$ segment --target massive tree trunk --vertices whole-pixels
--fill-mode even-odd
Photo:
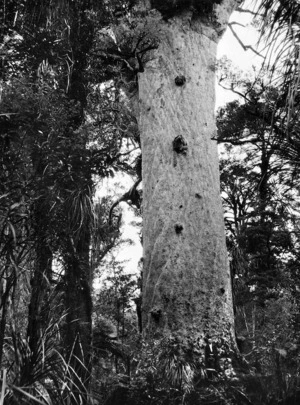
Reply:
[[[230,15],[238,1],[225,0],[219,5],[215,4],[214,11],[206,16],[195,14],[190,10],[182,10],[170,19],[161,19],[161,35],[159,47],[153,53],[143,72],[139,74],[139,117],[143,162],[143,235],[144,257],[143,282],[143,329],[146,336],[160,337],[175,332],[191,334],[200,333],[214,337],[229,339],[233,337],[233,316],[231,282],[225,240],[223,213],[220,197],[217,145],[214,139],[216,132],[214,112],[215,102],[215,64],[217,43]]]

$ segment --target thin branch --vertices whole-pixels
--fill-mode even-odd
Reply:
[[[221,87],[225,90],[230,91],[246,100],[247,102],[251,102],[251,100],[244,94],[240,92],[235,89],[233,84],[232,82],[231,87],[227,87],[222,84],[221,85],[222,80],[224,80],[225,79],[220,79],[218,83],[220,87]]]
[[[233,25],[240,25],[242,24],[232,22],[234,23],[229,23],[228,25],[232,33],[239,43],[244,50],[244,51],[251,50],[257,55],[262,58],[265,59],[265,57],[263,56],[250,45],[244,45],[244,44],[241,40],[236,32],[233,28]]]
[[[252,11],[248,9],[244,9],[240,7],[238,7],[235,11],[242,13],[247,13],[255,16],[264,17],[264,15],[254,11]]]
[[[255,143],[260,141],[260,139],[258,138],[254,138],[246,140],[235,140],[228,138],[215,138],[212,140],[217,140],[219,144],[220,143],[229,143],[237,146],[249,143]]]
[[[236,25],[240,26],[244,28],[245,28],[247,27],[243,24],[236,21],[233,21],[229,24],[232,25]]]

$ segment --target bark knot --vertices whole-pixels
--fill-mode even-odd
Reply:
[[[186,79],[185,76],[181,75],[178,75],[175,79],[175,84],[178,86],[182,86],[186,83]]]
[[[184,154],[184,156],[187,152],[188,146],[187,148],[187,143],[182,135],[178,135],[173,141],[173,149],[176,153],[180,154]]]
[[[176,224],[175,226],[175,230],[176,234],[181,234],[183,230],[183,226],[180,224]]]

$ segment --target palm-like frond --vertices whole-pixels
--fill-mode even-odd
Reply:
[[[71,192],[70,196],[67,201],[68,206],[69,210],[68,213],[70,221],[70,225],[74,235],[78,236],[88,230],[91,224],[94,224],[95,220],[94,205],[92,199],[92,191],[89,186],[84,187],[76,189]]]
[[[174,353],[163,360],[162,364],[162,368],[163,374],[166,379],[172,386],[177,387],[188,393],[193,389],[193,385],[195,374],[195,368],[194,364],[178,357]]]
[[[289,132],[293,116],[295,115],[296,110],[296,106],[299,100],[300,74],[300,4],[298,0],[254,0],[258,7],[257,12],[260,17],[260,22],[261,38],[266,44],[267,53],[266,62],[266,67],[273,72],[273,80],[282,85],[283,93],[282,97],[286,104],[286,109],[287,113],[285,121],[286,131]]]
[[[274,68],[277,62],[284,62],[288,67],[291,60],[286,59],[290,56],[298,54],[300,35],[300,19],[299,15],[300,11],[300,3],[296,0],[254,0],[258,6],[257,14],[260,16],[260,25],[261,37],[266,43],[269,57],[268,61]]]
[[[75,382],[80,380],[75,369],[70,365],[70,361],[66,360],[59,349],[60,333],[60,322],[63,322],[64,314],[58,322],[50,322],[41,335],[35,350],[31,350],[29,341],[13,330],[11,332],[11,338],[6,340],[5,352],[6,356],[4,364],[7,371],[0,375],[0,384],[3,386],[0,394],[0,405],[4,404],[13,405],[21,403],[23,404],[62,405],[66,403],[66,398],[73,398],[72,403],[80,403],[80,398],[86,395],[82,390],[82,386],[79,387]]]
[[[13,403],[17,400],[24,401],[21,403],[29,403],[34,402],[46,404],[51,403],[51,396],[50,392],[54,386],[60,385],[59,381],[63,380],[64,376],[64,371],[60,357],[57,348],[57,336],[58,332],[57,325],[53,323],[44,331],[39,340],[36,351],[32,353],[28,340],[23,338],[12,329],[11,339],[7,340],[6,348],[7,358],[7,363],[9,367],[9,372],[7,378],[7,401]]]

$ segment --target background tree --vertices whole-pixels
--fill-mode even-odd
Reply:
[[[298,259],[298,246],[297,219],[298,203],[295,188],[298,182],[292,162],[282,153],[286,146],[280,139],[283,135],[280,125],[280,120],[285,106],[278,107],[277,102],[281,89],[268,86],[268,77],[260,76],[253,81],[242,79],[233,81],[229,87],[240,97],[239,101],[230,102],[218,112],[218,140],[225,143],[224,157],[221,161],[221,186],[227,232],[227,243],[231,258],[231,268],[233,285],[236,328],[239,346],[256,370],[264,375],[267,391],[262,384],[259,389],[260,403],[278,400],[286,401],[297,396],[295,371],[298,367],[295,361],[296,345],[298,333],[294,321],[294,314],[299,306],[294,294],[298,284],[298,276],[294,266]],[[225,76],[221,74],[221,80],[225,80]]]
[[[69,359],[68,374],[72,376],[66,387],[73,383],[72,400],[76,404],[87,389],[91,365],[91,297],[90,244],[92,228],[96,225],[93,204],[94,175],[104,177],[112,174],[112,168],[129,167],[126,163],[126,155],[120,154],[122,143],[120,133],[114,124],[107,121],[109,112],[102,111],[87,98],[88,86],[83,75],[87,65],[88,47],[92,44],[91,37],[94,28],[87,9],[92,13],[91,4],[84,2],[59,3],[56,10],[49,4],[38,5],[34,2],[15,3],[10,1],[5,19],[7,31],[3,33],[3,92],[1,118],[4,124],[1,128],[2,136],[4,180],[3,198],[3,260],[11,264],[2,275],[2,286],[5,293],[1,303],[3,309],[1,327],[4,334],[7,318],[7,304],[18,288],[17,282],[23,282],[22,274],[26,274],[26,281],[32,283],[25,301],[29,306],[27,332],[28,347],[23,365],[18,370],[19,377],[15,378],[15,385],[32,386],[38,378],[40,383],[44,383],[45,375],[28,373],[28,369],[35,369],[42,366],[39,355],[52,316],[54,327],[63,310],[67,311],[62,335],[65,359]],[[102,247],[98,249],[100,259],[117,238],[118,222],[112,225],[107,223],[102,231]],[[93,88],[90,94],[112,112],[117,103],[98,89]],[[22,256],[12,263],[14,252],[26,251],[26,268],[21,272]],[[55,313],[54,309],[58,299],[64,299],[64,308]],[[95,118],[84,124],[86,111]],[[8,239],[13,250],[10,256],[4,252],[8,249]],[[15,211],[19,228],[14,227],[15,218],[10,222]],[[18,363],[17,343],[15,349],[15,362]],[[56,271],[58,261],[62,266],[62,271]],[[13,359],[5,358],[6,366]],[[11,184],[10,175],[17,180]],[[103,208],[101,215],[108,215]],[[58,379],[65,373],[57,373]],[[24,329],[18,332],[24,336]],[[3,339],[0,345],[3,353]],[[16,243],[18,238],[21,248]]]

